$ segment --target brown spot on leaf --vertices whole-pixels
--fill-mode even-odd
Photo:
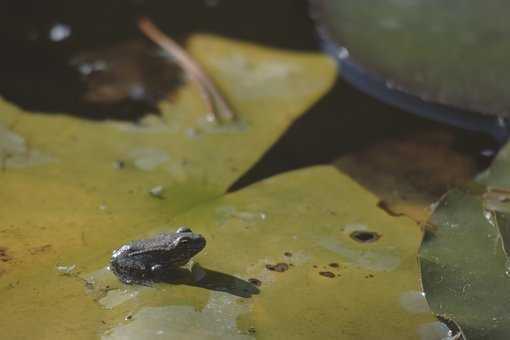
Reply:
[[[335,262],[331,263],[328,265],[333,268],[339,268],[339,264]]]
[[[375,232],[369,231],[355,231],[350,234],[351,238],[356,241],[363,243],[369,243],[377,241],[381,236],[381,235]]]
[[[7,248],[5,247],[1,247],[0,245],[0,261],[4,262],[8,262],[8,261],[12,260],[12,258],[7,252]]]
[[[288,271],[287,270],[289,269],[289,265],[286,263],[278,263],[274,265],[268,264],[266,264],[265,268],[271,271],[282,272]]]
[[[290,252],[286,252],[285,251],[284,256],[288,257],[292,257],[292,253]]]
[[[336,275],[334,273],[327,271],[322,271],[318,273],[321,274],[319,275],[330,278],[334,278]]]

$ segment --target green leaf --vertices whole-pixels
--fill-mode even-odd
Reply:
[[[349,57],[368,72],[382,76],[395,88],[401,89],[416,96],[427,100],[486,114],[510,116],[510,103],[506,91],[506,85],[510,80],[510,75],[506,70],[509,66],[509,46],[504,37],[510,32],[505,18],[510,4],[504,0],[493,0],[481,2],[457,0],[446,1],[414,0],[411,4],[409,1],[375,0],[368,6],[362,2],[354,2],[347,0],[317,0],[311,2],[316,6],[319,23],[332,41],[348,49]]]
[[[510,335],[510,311],[504,297],[510,293],[508,249],[510,227],[508,197],[508,144],[501,151],[493,165],[477,179],[478,183],[474,183],[467,188],[452,190],[440,201],[431,218],[428,232],[423,241],[420,252],[420,260],[423,286],[432,310],[437,314],[457,323],[467,339],[507,339]]]

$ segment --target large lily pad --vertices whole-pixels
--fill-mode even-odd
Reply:
[[[506,298],[510,292],[510,284],[508,252],[509,232],[510,228],[508,216],[510,209],[508,202],[508,165],[509,145],[502,149],[492,167],[478,177],[477,182],[467,188],[452,190],[440,201],[429,223],[429,231],[425,237],[420,252],[423,286],[432,309],[436,313],[457,323],[467,339],[507,339],[510,334],[510,311]]]
[[[192,210],[173,221],[175,225],[184,224],[202,229],[211,243],[198,260],[202,266],[208,269],[236,275],[242,279],[256,278],[261,281],[260,292],[249,300],[237,299],[230,306],[219,305],[217,315],[230,315],[242,305],[246,308],[240,315],[237,325],[242,334],[250,334],[250,327],[255,329],[257,338],[268,339],[292,338],[351,339],[370,338],[389,339],[412,338],[432,339],[429,332],[444,329],[430,314],[416,279],[418,274],[415,256],[421,232],[409,218],[393,218],[377,207],[377,198],[332,167],[326,166],[297,171],[271,178],[237,193],[231,194]],[[145,321],[130,325],[121,325],[114,328],[112,334],[128,334],[147,327]],[[289,264],[288,270],[283,272],[267,270],[266,265]],[[372,242],[358,242],[352,235],[375,235]],[[214,293],[206,299],[205,311],[217,298]],[[138,313],[148,313],[143,307]],[[164,317],[163,308],[159,313]]]
[[[349,55],[353,62],[360,65],[369,73],[379,76],[388,81],[389,86],[403,90],[426,100],[486,114],[510,116],[510,103],[506,94],[506,85],[510,81],[509,64],[509,45],[506,37],[510,30],[506,16],[509,6],[508,2],[503,0],[477,1],[453,0],[449,1],[433,0],[417,0],[409,1],[379,0],[371,1],[369,7],[365,1],[334,0],[311,0],[317,9],[319,23],[335,43],[348,49]]]
[[[392,217],[376,207],[378,199],[332,167],[317,167],[275,177],[241,191],[202,204],[169,221],[152,221],[157,228],[147,230],[141,236],[185,224],[202,233],[210,243],[196,259],[201,264],[193,266],[191,278],[180,285],[157,284],[151,287],[135,286],[126,287],[104,268],[110,254],[108,248],[78,258],[66,254],[67,264],[77,264],[81,272],[78,277],[54,273],[41,278],[37,276],[42,270],[37,270],[21,278],[19,284],[7,289],[3,298],[13,306],[17,295],[36,288],[39,312],[44,298],[39,295],[53,297],[54,306],[46,306],[46,315],[24,334],[32,334],[37,326],[48,332],[48,337],[74,335],[89,337],[97,333],[106,339],[165,337],[171,339],[278,339],[284,337],[303,339],[318,336],[325,339],[400,338],[435,339],[435,334],[448,335],[448,330],[431,315],[419,288],[417,263],[414,259],[422,232],[409,219]],[[29,315],[17,316],[16,323],[4,328],[8,331],[24,322],[34,322]],[[356,240],[352,235],[372,235],[358,238],[373,241],[364,243]],[[259,292],[249,281],[260,282]],[[41,288],[40,283],[42,278],[47,285]]]
[[[59,275],[58,269],[65,273],[87,272],[104,265],[110,251],[126,240],[136,238],[148,231],[167,224],[178,213],[223,194],[230,184],[251,166],[295,118],[301,114],[331,86],[336,74],[334,62],[322,55],[280,51],[215,37],[197,35],[189,41],[188,49],[216,82],[239,117],[235,123],[221,126],[210,120],[198,91],[190,85],[184,86],[171,101],[161,103],[162,116],[148,116],[138,124],[112,121],[100,122],[85,121],[62,114],[51,115],[26,112],[0,100],[0,201],[1,226],[0,259],[1,330],[6,338],[47,338],[90,337],[97,334],[110,317],[95,301],[84,293],[83,283],[76,279]],[[207,292],[195,291],[191,300],[197,300]],[[162,188],[163,192],[157,195],[149,194],[152,188]],[[189,302],[185,293],[180,299]]]

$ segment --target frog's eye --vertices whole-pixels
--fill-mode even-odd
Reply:
[[[180,237],[177,241],[178,244],[185,244],[187,243],[192,239],[189,237],[182,236],[184,237]]]
[[[182,227],[179,228],[179,230],[178,228],[176,232],[179,233],[190,233],[193,231],[189,228],[184,226]]]

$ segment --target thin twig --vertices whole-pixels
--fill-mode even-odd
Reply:
[[[228,122],[236,119],[235,115],[230,109],[226,102],[220,94],[212,81],[188,53],[173,40],[156,27],[148,18],[141,18],[139,21],[139,28],[146,36],[176,59],[175,60],[188,75],[197,85],[209,109],[214,115],[217,121],[222,122]]]

